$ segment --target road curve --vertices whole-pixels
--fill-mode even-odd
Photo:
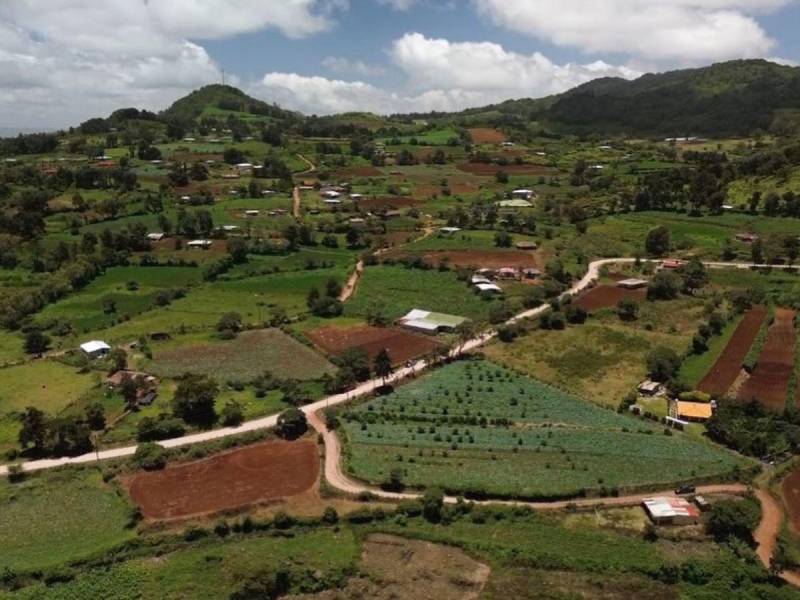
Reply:
[[[157,442],[165,448],[179,447],[216,440],[243,433],[273,428],[277,423],[277,415],[271,415],[243,423],[237,427],[227,427]],[[91,462],[129,457],[135,453],[136,445],[87,453],[79,456],[37,460],[19,463],[24,471],[35,471]],[[334,406],[371,393],[382,383],[379,379],[374,379],[361,384],[349,392],[330,396],[303,408],[306,413],[310,414],[326,406]],[[600,271],[605,266],[613,264],[629,264],[635,262],[635,258],[607,258],[594,261],[588,265],[586,274],[562,295],[576,295],[583,291],[599,278]],[[395,383],[424,370],[430,366],[426,361],[420,360],[411,367],[397,370],[386,382]],[[459,352],[468,352],[480,347],[497,335],[496,331],[491,329],[461,345]],[[516,323],[524,319],[536,317],[549,309],[549,303],[527,310],[509,319],[508,324]],[[706,264],[710,267],[750,268],[754,266],[744,263],[726,263],[715,262]],[[0,465],[0,476],[7,474],[9,465]],[[758,267],[765,267],[768,265],[754,265]]]

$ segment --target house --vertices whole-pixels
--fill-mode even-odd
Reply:
[[[516,189],[511,192],[511,197],[514,199],[530,200],[534,197],[535,193],[533,190],[527,189]]]
[[[251,163],[246,162],[242,163],[238,163],[235,168],[240,172],[242,172],[249,171],[253,169],[253,164]]]
[[[487,277],[483,275],[479,274],[472,275],[471,282],[473,285],[482,284],[488,284],[492,281]]]
[[[333,200],[339,199],[341,195],[341,193],[337,191],[330,189],[321,192],[321,196],[326,199]]]
[[[669,415],[676,419],[687,422],[705,422],[713,416],[713,412],[714,406],[710,403],[674,400],[670,402]]]
[[[245,212],[245,216],[250,217],[255,217],[259,215],[261,211],[252,209],[250,210],[246,210]]]
[[[276,194],[276,191],[268,189],[264,190],[262,190],[262,196],[268,196]]]
[[[697,524],[700,520],[701,514],[699,509],[684,498],[674,497],[656,497],[644,499],[643,504],[644,508],[651,520],[658,525],[688,525]]]
[[[146,373],[129,370],[125,369],[116,371],[105,380],[106,385],[109,389],[113,390],[117,389],[121,386],[124,379],[129,378],[140,381],[143,385],[154,386],[158,386],[158,379],[155,377]]]
[[[154,232],[152,233],[148,233],[146,237],[147,241],[160,241],[164,239],[165,237],[165,233],[158,232]]]
[[[363,195],[359,193],[351,193],[349,196],[351,200],[356,201],[362,200],[363,199]]]
[[[497,285],[493,283],[489,283],[482,282],[474,285],[481,293],[492,294],[503,294],[503,290]]]
[[[496,270],[496,277],[500,279],[519,279],[519,272],[516,268],[508,267],[504,267]]]
[[[389,210],[385,212],[383,216],[388,219],[402,216],[402,212],[398,210]]]
[[[734,236],[737,240],[745,243],[753,243],[757,242],[760,238],[757,234],[751,233],[738,233]]]
[[[80,349],[88,358],[93,359],[104,357],[111,351],[111,347],[103,341],[93,340],[80,345]]]
[[[505,141],[501,143],[500,146],[505,148],[514,147],[515,145],[515,143],[510,141]]]
[[[646,280],[635,278],[628,278],[617,282],[617,287],[629,290],[635,290],[643,288],[648,285],[648,281]]]
[[[538,244],[533,241],[519,241],[515,243],[515,248],[519,250],[528,251],[536,250],[538,248]]]
[[[443,227],[439,229],[440,233],[444,235],[452,235],[461,231],[462,231],[462,229],[457,227]]]
[[[236,231],[240,228],[239,227],[235,225],[222,225],[221,229],[226,232],[232,232]]]
[[[661,383],[650,380],[645,380],[637,386],[637,390],[640,394],[648,396],[653,396],[657,394],[661,389]]]
[[[440,332],[451,332],[467,320],[467,318],[417,309],[413,309],[398,321],[404,327],[425,333],[436,334]]]
[[[534,206],[529,200],[518,198],[514,198],[516,199],[504,200],[497,202],[497,205],[502,208],[530,208]]]
[[[329,206],[337,206],[342,204],[341,200],[335,197],[327,197],[323,199],[323,203],[324,203]]]
[[[677,269],[683,267],[687,262],[679,259],[664,259],[661,264],[662,268],[667,269]]]
[[[207,249],[211,247],[213,243],[211,240],[199,239],[197,240],[193,240],[187,243],[187,248],[192,248]]]
[[[536,268],[523,268],[522,273],[524,278],[529,280],[538,278],[542,276],[542,271]]]

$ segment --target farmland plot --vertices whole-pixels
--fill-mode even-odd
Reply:
[[[325,352],[334,355],[341,354],[347,350],[353,348],[365,350],[372,361],[382,349],[386,349],[394,364],[404,364],[407,360],[424,355],[439,345],[432,337],[412,333],[396,328],[383,328],[368,326],[355,326],[349,327],[325,326],[307,332],[306,336],[319,348]]]
[[[789,380],[794,369],[795,357],[795,331],[794,320],[796,313],[790,309],[776,309],[775,320],[769,329],[767,338],[753,373],[739,392],[738,399],[746,401],[756,399],[762,403],[768,408],[775,411],[783,411],[786,406]]]
[[[628,299],[640,302],[646,299],[646,289],[633,290],[629,290],[609,285],[600,285],[593,288],[580,296],[575,302],[576,305],[589,312],[604,308],[615,307],[622,299]]]
[[[153,372],[162,376],[176,377],[188,372],[212,376],[219,381],[231,380],[250,381],[268,370],[277,376],[301,379],[314,379],[333,371],[333,366],[321,355],[277,329],[245,331],[233,340],[216,340],[187,345],[179,345],[157,353],[154,358]]]
[[[752,344],[757,336],[767,312],[765,307],[757,306],[752,308],[747,312],[720,356],[712,368],[701,381],[698,386],[699,390],[714,395],[724,395],[731,387],[742,369],[742,365]]]
[[[387,481],[391,470],[400,469],[406,484],[417,487],[440,486],[454,493],[484,493],[528,498],[570,496],[611,488],[634,488],[647,485],[670,485],[677,481],[726,474],[742,461],[725,451],[680,435],[667,436],[652,424],[591,405],[571,395],[488,362],[460,362],[441,369],[386,396],[367,402],[344,415],[344,429],[349,445],[349,468],[354,475],[377,484]]]

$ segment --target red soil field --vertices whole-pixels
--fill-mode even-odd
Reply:
[[[421,256],[426,263],[437,266],[445,259],[454,267],[467,267],[497,269],[505,267],[518,268],[535,268],[540,267],[534,254],[522,251],[510,250],[452,250],[450,251],[433,251],[422,253]],[[383,255],[387,258],[397,260],[407,258],[416,254],[401,249],[389,250]]]
[[[481,143],[494,144],[498,144],[507,140],[507,137],[500,131],[490,128],[472,128],[468,130],[474,143],[481,144]]]
[[[496,164],[482,163],[461,163],[456,166],[461,171],[476,175],[485,176],[494,176],[497,172],[502,171],[510,175],[550,175],[556,172],[552,168],[540,165],[527,164],[519,165],[513,164],[502,166]]]
[[[767,312],[764,306],[754,306],[747,312],[724,349],[713,366],[698,385],[698,390],[714,395],[725,395],[739,376],[744,361],[760,329]]]
[[[335,355],[340,354],[351,348],[360,348],[365,350],[372,361],[381,349],[386,348],[394,364],[402,364],[411,359],[424,355],[439,345],[433,338],[393,328],[381,328],[369,326],[340,327],[334,326],[325,326],[305,333],[307,337],[320,349],[328,354]]]
[[[776,310],[774,323],[770,326],[766,340],[753,373],[739,392],[738,399],[746,401],[756,399],[762,403],[766,408],[777,411],[783,411],[786,406],[788,384],[794,367],[795,357],[795,335],[794,318],[796,313],[792,310],[780,308]]]
[[[335,177],[338,178],[363,177],[380,177],[384,175],[380,170],[372,166],[357,166],[353,167],[348,167],[335,171]]]
[[[787,507],[788,516],[791,527],[794,532],[800,532],[800,468],[795,467],[783,481],[781,485],[781,491]]]
[[[143,472],[124,481],[133,500],[141,509],[145,519],[166,520],[214,513],[244,507],[258,503],[299,494],[308,490],[316,483],[319,473],[319,459],[317,445],[309,439],[294,442],[271,441],[235,450],[197,461],[169,466],[161,471]]]
[[[575,302],[576,306],[583,309],[588,312],[610,307],[614,307],[623,299],[631,299],[637,301],[642,301],[646,299],[646,289],[633,290],[629,290],[609,285],[600,285],[593,288],[579,297]]]
[[[417,202],[414,198],[398,196],[387,196],[385,197],[371,197],[362,199],[357,202],[358,207],[368,210],[391,209],[398,209],[413,206],[417,204]]]

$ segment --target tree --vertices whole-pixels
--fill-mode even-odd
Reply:
[[[125,401],[127,410],[132,411],[137,408],[139,393],[139,386],[134,378],[126,374],[122,379],[120,385],[120,391]]]
[[[326,285],[326,296],[338,299],[342,292],[342,286],[336,278],[331,277],[327,280]]]
[[[444,504],[444,495],[441,489],[431,488],[425,491],[422,501],[423,509],[423,515],[428,522],[436,523],[440,521],[442,516],[442,511]]]
[[[110,372],[112,373],[127,369],[127,353],[121,348],[115,348],[109,353],[108,358],[111,365]]]
[[[764,263],[764,255],[763,244],[761,240],[757,239],[752,243],[751,250],[751,261],[756,265]]]
[[[384,386],[386,385],[386,379],[390,376],[393,371],[392,363],[387,349],[383,347],[377,354],[374,359],[373,368],[375,375],[381,378]]]
[[[708,282],[709,277],[703,264],[700,260],[694,257],[680,270],[683,277],[683,289],[685,293],[693,295],[695,292],[705,286]]]
[[[216,397],[218,393],[218,386],[212,379],[198,375],[186,374],[179,382],[173,400],[173,414],[177,417],[183,419],[186,423],[193,424],[203,427],[208,427],[215,422],[217,417],[214,406]]]
[[[461,354],[464,347],[468,342],[477,336],[478,332],[478,326],[471,320],[466,320],[460,324],[454,329],[457,337],[458,343],[456,350],[456,354]]]
[[[647,355],[646,362],[650,377],[655,381],[664,382],[668,381],[674,377],[681,365],[681,359],[674,350],[666,347],[659,346],[650,351]]]
[[[44,412],[34,407],[27,407],[21,418],[21,428],[18,435],[18,440],[23,449],[31,446],[40,451],[44,448],[45,442],[47,436],[48,420]]]
[[[662,256],[669,252],[670,248],[670,231],[664,226],[659,226],[649,231],[646,238],[645,245],[646,252],[651,256]]]
[[[303,435],[308,430],[308,425],[305,413],[296,407],[292,407],[280,414],[277,421],[277,431],[280,436],[286,439],[295,439]]]
[[[92,431],[101,431],[105,429],[106,425],[105,409],[102,404],[98,402],[95,402],[86,407],[85,414],[86,422]]]
[[[335,358],[334,362],[340,367],[340,371],[346,371],[351,373],[356,381],[367,381],[371,375],[371,368],[367,351],[363,348],[351,347]]]
[[[639,304],[630,298],[624,298],[617,303],[617,313],[620,319],[624,321],[633,321],[638,318]]]
[[[506,248],[511,247],[513,240],[512,236],[506,231],[498,231],[494,237],[495,244],[497,247]]]
[[[247,262],[248,252],[248,247],[246,242],[240,238],[232,238],[227,241],[227,247],[228,253],[235,264],[241,264]]]
[[[216,330],[219,332],[230,332],[235,334],[241,330],[242,326],[242,319],[240,314],[235,312],[228,312],[221,316],[216,326]]]
[[[234,400],[230,400],[224,405],[221,415],[224,426],[233,427],[240,425],[244,420],[244,412],[240,403]]]
[[[47,351],[51,341],[49,337],[37,329],[31,329],[26,335],[24,343],[25,352],[29,354],[40,355]]]
[[[719,542],[724,542],[737,537],[749,545],[753,544],[752,533],[760,521],[760,511],[757,502],[750,498],[740,500],[724,500],[714,503],[709,513],[706,525],[707,532]]]
[[[680,280],[676,274],[661,270],[653,277],[648,285],[647,292],[647,298],[651,300],[671,300],[677,298],[680,288]]]
[[[399,467],[396,467],[391,469],[388,480],[382,486],[385,490],[396,492],[401,492],[405,486],[403,479],[404,474],[403,469]]]
[[[167,460],[165,451],[163,447],[153,442],[146,442],[138,445],[133,457],[133,461],[136,466],[145,470],[158,470],[162,469],[166,466]]]

